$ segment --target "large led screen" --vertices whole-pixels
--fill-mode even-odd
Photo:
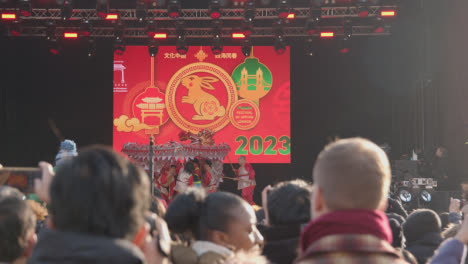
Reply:
[[[217,144],[226,143],[230,145],[231,151],[225,162],[236,162],[239,156],[246,156],[250,163],[290,163],[291,144],[290,131],[290,52],[288,48],[284,54],[277,55],[272,46],[256,46],[249,57],[244,56],[239,46],[225,46],[221,54],[214,55],[209,46],[192,46],[186,55],[177,54],[175,46],[160,46],[157,54],[152,60],[146,46],[128,46],[123,55],[114,55],[114,95],[113,146],[118,152],[126,142],[148,144],[150,135],[154,136],[156,144],[163,144],[171,140],[178,141],[178,136],[182,131],[196,133],[206,130],[215,132],[214,139]]]

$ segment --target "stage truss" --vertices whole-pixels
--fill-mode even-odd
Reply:
[[[115,21],[106,21],[98,17],[95,9],[75,9],[71,18],[62,22],[61,9],[33,9],[32,15],[28,17],[21,17],[22,29],[21,37],[46,37],[45,21],[57,21],[56,35],[60,36],[65,30],[79,30],[82,20],[89,20],[94,24],[90,37],[101,38],[114,38]],[[398,6],[393,5],[368,7],[369,14],[367,18],[359,18],[356,6],[326,7],[321,8],[321,29],[333,31],[337,37],[343,34],[343,20],[353,21],[352,32],[353,36],[378,36],[391,34],[391,25],[387,23],[382,33],[374,33],[375,21],[382,10],[397,10]],[[213,19],[209,15],[208,9],[181,9],[181,15],[179,19],[185,21],[185,28],[184,37],[189,38],[213,38],[213,32],[210,24]],[[251,38],[267,38],[275,36],[272,24],[278,20],[277,8],[257,8]],[[147,38],[145,30],[145,23],[139,23],[135,9],[117,9],[109,12],[119,14],[119,18],[125,25],[124,35],[126,39],[140,39]],[[311,8],[294,8],[296,19],[286,22],[284,29],[284,37],[305,37],[316,36],[320,33],[309,35],[304,26],[307,19],[311,17]],[[161,29],[168,33],[168,38],[176,38],[177,34],[175,26],[175,20],[169,17],[167,9],[149,9],[145,21],[154,20]],[[244,19],[244,9],[223,9],[220,19],[223,23],[222,30],[222,37],[230,37],[232,32],[240,26],[239,20]],[[4,22],[7,34],[11,34],[8,24]],[[16,9],[5,9],[4,11],[16,12]]]

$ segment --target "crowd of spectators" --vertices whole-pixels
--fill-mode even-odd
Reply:
[[[17,190],[7,186],[0,186],[0,263],[30,264],[75,263],[175,263],[207,263],[246,264],[260,263],[297,264],[320,263],[413,263],[447,264],[465,263],[468,240],[468,220],[462,217],[468,212],[468,205],[462,208],[459,200],[451,198],[449,212],[435,212],[426,208],[407,213],[398,200],[389,198],[391,175],[389,161],[383,150],[370,141],[360,138],[338,140],[325,147],[316,160],[310,182],[295,180],[268,186],[262,191],[262,208],[253,206],[236,194],[221,191],[209,193],[202,188],[190,188],[178,194],[168,206],[150,194],[150,183],[146,173],[123,156],[106,147],[96,146],[82,149],[79,154],[61,158],[61,165],[55,168],[45,162],[39,163],[43,177],[35,180],[34,187],[37,201],[30,200]]]

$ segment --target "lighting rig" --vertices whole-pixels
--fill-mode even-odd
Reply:
[[[31,4],[32,0],[16,0],[14,5],[3,4],[0,8],[0,26],[8,37],[42,37],[49,41],[50,46],[57,47],[63,39],[71,40],[85,38],[91,55],[96,54],[96,40],[101,39],[113,39],[115,53],[122,54],[125,50],[126,43],[146,43],[149,47],[156,46],[163,38],[168,44],[175,45],[178,53],[187,54],[192,39],[209,39],[213,53],[218,54],[222,52],[223,44],[236,44],[240,46],[244,55],[248,56],[255,39],[270,39],[278,55],[284,53],[288,45],[293,41],[304,41],[307,55],[312,56],[316,54],[316,42],[331,40],[339,42],[339,52],[345,54],[349,52],[351,39],[361,36],[379,36],[390,35],[391,23],[398,14],[397,2],[390,0],[359,0],[347,1],[345,5],[329,0],[312,0],[308,6],[293,7],[290,0],[264,1],[245,0],[236,5],[233,1],[219,0],[210,0],[206,9],[184,9],[180,0],[154,1],[137,0],[133,9],[112,9],[109,0],[96,0],[96,8],[84,9],[74,9],[77,0],[58,0],[53,8],[37,8]],[[274,7],[263,7],[267,4]]]

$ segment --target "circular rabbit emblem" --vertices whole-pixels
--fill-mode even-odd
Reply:
[[[236,87],[232,79],[228,73],[220,67],[213,64],[200,62],[187,65],[174,74],[168,84],[166,91],[166,98],[167,110],[172,120],[179,128],[196,133],[204,129],[208,129],[214,131],[218,131],[225,127],[230,121],[228,113],[233,104],[237,101],[237,94]]]

